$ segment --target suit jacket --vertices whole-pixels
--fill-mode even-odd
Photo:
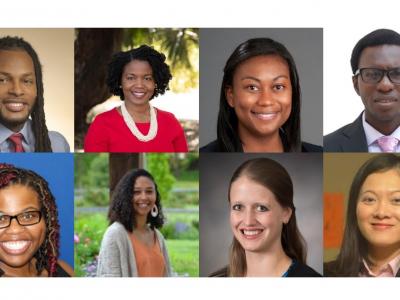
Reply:
[[[362,113],[354,122],[343,127],[325,136],[323,140],[324,144],[324,152],[368,152],[368,147],[366,137],[363,126],[362,121]]]

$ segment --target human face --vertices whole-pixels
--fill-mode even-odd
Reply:
[[[153,77],[153,73],[152,69],[150,65],[147,61],[137,60],[133,60],[125,65],[124,69],[122,74],[121,83],[126,105],[140,105],[147,104],[153,95],[155,91],[155,82]]]
[[[0,268],[6,272],[11,269],[29,267],[31,260],[42,244],[45,238],[46,228],[43,216],[41,220],[38,224],[27,226],[19,225],[16,219],[12,219],[10,226],[5,228],[0,228]],[[11,185],[0,190],[0,214],[9,215],[13,216],[28,211],[41,211],[41,206],[39,196],[32,188],[22,185]]]
[[[368,242],[371,247],[396,247],[400,251],[400,175],[399,170],[392,169],[384,172],[374,173],[367,177],[361,188],[357,204],[356,212],[358,225],[362,235]]]
[[[362,77],[359,75],[353,77],[353,81],[354,87],[357,93],[361,98],[365,107],[365,116],[368,123],[383,133],[389,134],[400,125],[400,85],[392,83],[387,76],[384,76],[381,81],[375,84],[367,83],[363,82]],[[377,68],[386,70],[400,67],[400,46],[394,45],[380,45],[382,46],[367,47],[362,52],[359,63],[359,68]],[[389,125],[389,132],[382,132],[386,126]]]
[[[289,221],[291,214],[291,209],[282,207],[276,199],[274,195],[269,189],[245,176],[242,176],[232,183],[230,191],[230,220],[231,228],[235,237],[246,252],[264,252],[281,246],[281,234],[283,224]]]
[[[234,109],[239,121],[238,131],[241,138],[247,135],[258,137],[263,137],[278,134],[280,128],[288,119],[291,113],[292,101],[292,88],[289,69],[287,62],[281,57],[277,55],[263,55],[250,58],[239,65],[236,70],[233,77],[233,86],[226,89],[226,97],[229,104]]]
[[[155,186],[152,180],[145,176],[141,176],[136,179],[134,187],[133,204],[136,215],[143,216],[147,216],[155,204],[156,200],[156,193]]]
[[[30,56],[25,51],[19,50],[0,50],[0,122],[8,128],[16,132],[20,130],[28,118],[36,101],[37,93],[36,80],[33,62]]]

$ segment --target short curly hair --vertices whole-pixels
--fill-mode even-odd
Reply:
[[[57,263],[59,252],[60,226],[58,220],[58,213],[55,199],[49,188],[47,181],[42,177],[33,171],[15,167],[9,164],[0,164],[0,189],[17,184],[26,186],[31,188],[38,194],[42,208],[41,209],[46,225],[46,233],[44,241],[34,256],[36,259],[36,263],[37,275],[40,275],[43,270],[46,269],[50,277],[56,276]],[[2,272],[0,268],[0,277]]]
[[[165,63],[166,57],[165,55],[146,45],[141,45],[140,47],[132,49],[128,51],[122,51],[114,54],[108,66],[108,73],[106,82],[110,91],[114,95],[119,96],[121,100],[124,100],[124,95],[121,86],[121,78],[125,66],[133,60],[147,61],[150,65],[152,69],[154,79],[156,84],[156,88],[150,100],[156,97],[165,93],[165,91],[169,89],[168,84],[172,77],[169,66]]]
[[[132,232],[136,224],[135,215],[133,205],[134,188],[137,178],[143,176],[149,178],[154,183],[156,195],[156,200],[155,204],[158,209],[158,214],[155,218],[149,213],[147,217],[147,222],[150,226],[151,229],[157,228],[161,228],[164,223],[164,217],[161,204],[161,197],[156,183],[152,175],[147,171],[143,169],[134,169],[127,172],[118,183],[114,191],[108,214],[110,225],[116,221],[122,224],[128,232]]]
[[[380,29],[373,31],[362,38],[358,41],[353,50],[351,57],[351,61],[350,61],[353,74],[357,71],[359,65],[359,61],[362,53],[365,48],[383,45],[396,45],[400,46],[400,35],[398,32],[388,29]]]

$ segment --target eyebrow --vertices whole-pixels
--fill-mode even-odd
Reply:
[[[242,81],[247,79],[254,80],[258,82],[261,82],[261,80],[255,77],[251,76],[244,76],[246,77],[242,77],[241,80]],[[281,78],[284,78],[289,79],[289,77],[285,75],[279,75],[277,76],[271,80],[274,81],[275,81]]]
[[[29,73],[25,73],[21,74],[21,77],[26,76],[33,76],[36,74],[33,72],[27,72]],[[13,76],[13,74],[7,72],[1,71],[0,70],[0,74],[2,74],[8,76]]]
[[[22,210],[18,213],[16,215],[26,212],[31,211],[40,211],[40,208],[31,206],[28,207]],[[0,215],[8,215],[10,214],[3,212],[5,211],[0,211]]]

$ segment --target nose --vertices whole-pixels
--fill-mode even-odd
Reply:
[[[269,89],[263,88],[260,93],[258,99],[257,104],[261,106],[267,106],[272,105],[275,101],[273,93]]]
[[[23,88],[21,84],[18,80],[13,80],[11,83],[9,90],[9,94],[14,95],[18,97],[18,96],[22,96],[24,92],[23,93]]]
[[[20,232],[24,230],[24,226],[20,225],[17,221],[17,218],[16,220],[15,218],[11,220],[10,226],[6,228],[9,233],[13,233],[14,234]]]
[[[390,80],[388,77],[388,74],[385,74],[381,80],[381,81],[377,83],[377,89],[382,92],[385,93],[387,93],[393,90],[394,89],[394,85]]]
[[[256,218],[255,213],[253,210],[246,210],[244,214],[244,222],[246,226],[256,225],[255,224],[256,222]]]
[[[374,213],[374,217],[379,219],[383,219],[391,217],[390,216],[390,209],[388,206],[388,205],[387,201],[378,201],[375,212]]]

